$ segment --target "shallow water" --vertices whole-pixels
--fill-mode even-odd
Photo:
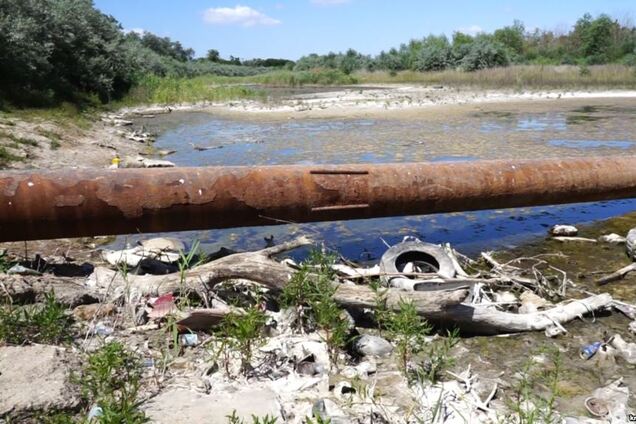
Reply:
[[[145,129],[159,133],[155,148],[177,150],[166,158],[180,166],[279,164],[373,163],[424,161],[465,161],[502,158],[531,158],[623,154],[636,154],[636,104],[611,100],[605,103],[589,105],[563,103],[482,105],[451,113],[427,113],[408,119],[385,118],[331,119],[245,119],[222,117],[203,112],[174,113],[140,121]],[[384,241],[394,244],[408,234],[433,242],[450,242],[468,255],[486,249],[508,248],[543,235],[548,227],[556,223],[581,224],[623,214],[636,209],[636,201],[631,199],[596,203],[351,221],[179,233],[187,242],[198,238],[206,248],[215,249],[224,246],[239,249],[259,248],[264,244],[264,237],[272,235],[279,241],[301,233],[308,233],[350,258],[366,260],[379,257],[385,249]],[[194,146],[212,149],[197,151]]]

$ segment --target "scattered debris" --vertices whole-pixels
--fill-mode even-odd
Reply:
[[[616,244],[621,244],[626,242],[626,238],[615,233],[612,233],[607,235],[603,235],[599,237],[599,241],[603,243]]]
[[[555,225],[549,229],[549,234],[552,236],[559,236],[572,237],[578,235],[578,230],[575,226],[569,225]]]
[[[42,273],[33,269],[22,266],[22,265],[18,264],[14,265],[5,272],[10,275],[35,276],[39,276],[43,274]]]

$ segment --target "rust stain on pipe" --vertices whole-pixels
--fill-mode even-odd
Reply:
[[[278,224],[285,221],[306,222],[408,215],[592,201],[636,197],[636,156],[451,163],[415,163],[318,166],[274,166],[50,171],[8,172],[0,173],[0,241],[11,241],[95,235],[189,230]]]

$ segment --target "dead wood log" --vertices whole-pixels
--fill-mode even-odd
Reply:
[[[545,311],[526,314],[516,314],[499,311],[493,307],[463,304],[470,290],[462,289],[446,291],[408,292],[389,288],[382,291],[389,309],[397,310],[401,300],[412,301],[420,314],[427,319],[451,326],[456,326],[472,332],[492,334],[543,330],[556,324],[563,324],[578,317],[610,305],[613,299],[607,294],[602,294],[560,305]],[[291,242],[254,252],[233,254],[189,270],[182,281],[179,274],[132,276],[125,278],[118,272],[104,268],[98,267],[89,279],[89,285],[104,289],[111,287],[120,288],[146,295],[159,295],[169,292],[186,289],[195,290],[206,290],[225,280],[239,279],[257,282],[272,290],[280,290],[288,283],[294,272],[291,268],[272,259],[272,256],[310,243],[305,237]],[[348,284],[341,284],[334,282],[337,288],[333,298],[343,307],[364,308],[374,308],[376,304],[377,294],[367,286]],[[207,318],[218,319],[216,312]]]
[[[636,263],[632,263],[608,275],[598,279],[595,283],[598,285],[604,285],[624,278],[628,273],[636,270]]]
[[[45,301],[45,296],[52,293],[57,301],[63,305],[73,308],[79,305],[99,302],[102,296],[96,292],[86,288],[83,284],[72,279],[51,276],[46,274],[41,276],[30,276],[4,275],[0,276],[0,301],[8,301],[19,304],[25,304],[41,302]]]
[[[102,290],[121,290],[125,288],[127,292],[134,292],[138,295],[158,295],[181,290],[208,290],[223,281],[237,279],[253,281],[275,291],[281,290],[290,280],[294,272],[291,268],[272,259],[274,255],[312,243],[308,238],[302,237],[292,241],[254,252],[238,253],[195,267],[187,272],[183,279],[179,274],[155,275],[129,275],[124,277],[120,272],[97,266],[88,280],[87,285]],[[450,305],[457,305],[467,298],[469,291],[465,289],[450,291],[420,292],[408,292],[391,289],[386,290],[387,306],[396,310],[401,299],[412,301],[420,314],[426,317],[432,313],[438,313]],[[375,308],[376,293],[367,286],[341,284],[334,282],[337,287],[335,299],[341,306]]]
[[[560,304],[547,310],[523,314],[503,312],[492,307],[462,304],[451,306],[436,314],[432,314],[431,318],[439,322],[443,322],[447,324],[454,324],[465,330],[483,334],[509,333],[531,331],[542,331],[557,324],[563,324],[582,316],[612,305],[613,301],[609,294],[605,293],[582,299]]]

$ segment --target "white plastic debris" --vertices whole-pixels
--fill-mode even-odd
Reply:
[[[551,227],[549,231],[550,235],[555,236],[576,236],[578,233],[578,229],[575,227],[571,225],[562,225],[558,224],[560,225],[555,225]]]
[[[610,233],[612,234],[604,235],[600,236],[599,239],[600,242],[612,244],[619,244],[624,243],[626,242],[626,238],[619,235],[615,233]]]

